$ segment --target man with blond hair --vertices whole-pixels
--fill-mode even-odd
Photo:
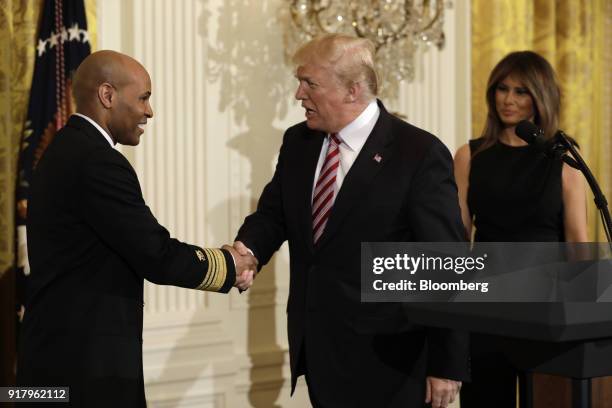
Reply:
[[[468,376],[467,334],[418,326],[411,323],[398,303],[360,303],[360,242],[411,241],[461,241],[464,237],[450,153],[436,137],[391,115],[376,97],[378,89],[373,46],[368,40],[336,34],[315,39],[298,50],[294,57],[299,84],[295,95],[305,110],[306,121],[289,128],[285,133],[274,176],[261,195],[256,212],[247,217],[236,238],[235,249],[244,254],[251,251],[263,266],[286,239],[290,243],[290,290],[287,309],[290,355],[293,391],[298,376],[305,374],[310,398],[314,407],[333,407],[402,408],[423,406],[429,402],[435,408],[445,407],[454,400],[461,384]]]

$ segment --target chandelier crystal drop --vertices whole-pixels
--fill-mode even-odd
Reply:
[[[330,33],[343,33],[369,39],[374,43],[376,50],[377,69],[380,76],[380,95],[385,98],[397,99],[399,82],[403,80],[410,82],[414,80],[415,70],[415,57],[418,51],[426,51],[432,44],[442,50],[445,40],[443,29],[444,19],[444,9],[451,6],[450,2],[443,0],[289,0],[291,18],[290,31],[288,35],[287,51],[290,56],[302,44],[319,35]]]

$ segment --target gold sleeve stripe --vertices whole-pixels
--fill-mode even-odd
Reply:
[[[218,271],[218,260],[212,249],[206,249],[209,260],[209,268],[207,274],[207,286],[204,290],[211,290],[214,285]]]
[[[204,248],[204,252],[208,260],[208,269],[203,281],[196,289],[210,291],[219,291],[223,286],[227,278],[227,267],[224,254],[220,249],[216,249]]]
[[[220,250],[213,250],[213,254],[216,260],[217,266],[218,264],[217,272],[214,277],[214,280],[211,287],[216,291],[220,290],[224,283],[227,275],[227,270],[225,262],[225,258],[223,254]]]
[[[206,256],[208,263],[208,268],[205,275],[204,279],[200,285],[197,289],[202,290],[208,290],[213,279],[213,275],[216,268],[215,263],[215,259],[211,255],[210,251],[206,248],[204,248],[204,252]]]
[[[205,280],[205,285],[204,290],[208,290],[212,283],[215,277],[217,268],[217,261],[209,248],[204,248],[205,252],[207,256],[209,262]]]

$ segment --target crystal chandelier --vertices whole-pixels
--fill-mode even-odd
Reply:
[[[292,54],[298,46],[319,35],[329,33],[345,33],[370,39],[376,47],[376,56],[380,78],[380,93],[383,98],[397,99],[399,82],[403,80],[410,81],[414,80],[415,64],[415,54],[420,50],[427,50],[432,43],[440,49],[444,46],[445,39],[443,31],[444,8],[448,2],[444,0],[289,0],[291,21],[290,28],[287,34],[287,53]]]

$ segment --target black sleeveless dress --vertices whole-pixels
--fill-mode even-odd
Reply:
[[[498,143],[478,153],[472,157],[469,177],[468,206],[475,219],[476,234],[475,241],[486,242],[539,242],[564,241],[562,189],[561,176],[563,162],[547,157],[531,145],[514,147]],[[481,138],[469,142],[472,155],[483,142]]]
[[[486,242],[547,242],[564,240],[562,191],[561,176],[563,162],[546,157],[531,145],[515,147],[499,143],[473,155],[484,140],[480,138],[469,142],[472,157],[469,177],[468,204],[476,228],[475,241]],[[516,379],[518,375],[522,393],[526,376],[510,363],[498,347],[499,337],[473,333],[471,337],[472,371],[472,382],[464,385],[460,396],[462,408],[476,408],[494,406],[498,408],[516,408]]]

